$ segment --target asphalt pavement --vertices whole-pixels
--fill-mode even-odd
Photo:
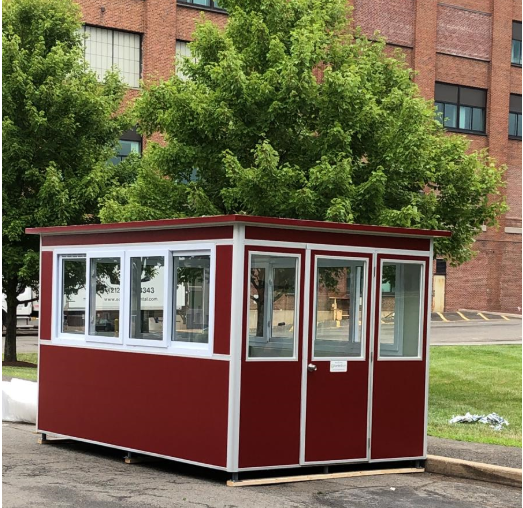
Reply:
[[[154,508],[202,507],[211,508],[297,508],[318,507],[341,508],[507,508],[521,507],[521,489],[494,484],[461,479],[426,473],[358,477],[253,487],[226,487],[226,474],[163,460],[157,462],[130,465],[123,463],[123,452],[93,445],[73,442],[38,446],[33,425],[3,423],[3,508],[60,507],[103,508]]]

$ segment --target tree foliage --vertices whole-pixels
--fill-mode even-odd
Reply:
[[[107,198],[101,214],[103,222],[236,213],[369,224],[452,230],[452,237],[437,241],[436,252],[457,264],[472,257],[471,244],[483,225],[496,225],[496,217],[506,209],[500,193],[503,172],[485,152],[468,153],[469,143],[463,136],[447,135],[435,117],[433,103],[422,99],[400,52],[388,57],[383,39],[369,41],[351,22],[346,0],[221,0],[221,4],[229,11],[229,21],[224,31],[205,20],[198,25],[191,48],[193,58],[185,58],[181,64],[182,74],[148,87],[137,104],[137,113],[143,133],[161,132],[166,145],[151,144],[139,166],[137,180]]]
[[[83,56],[79,7],[70,0],[6,0],[3,4],[2,64],[3,68],[2,114],[3,166],[2,178],[3,216],[2,234],[3,248],[2,266],[3,274],[2,283],[8,306],[6,357],[16,353],[13,336],[16,319],[17,298],[27,286],[37,288],[39,237],[24,235],[25,228],[30,227],[87,223],[98,221],[98,200],[113,184],[118,183],[117,166],[107,165],[106,161],[114,154],[119,134],[127,127],[124,115],[117,115],[125,90],[116,73],[108,73],[103,83],[99,83],[94,72],[88,71]]]

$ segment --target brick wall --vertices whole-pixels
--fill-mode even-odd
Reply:
[[[356,25],[360,26],[365,34],[372,35],[377,29],[392,44],[412,47],[414,43],[414,34],[415,0],[353,0],[354,10],[353,14]]]
[[[201,21],[201,12],[193,8],[180,6],[178,9],[178,17],[176,27],[176,39],[187,41],[192,41],[192,35],[196,26],[196,22]],[[205,19],[210,21],[223,28],[225,25],[228,17],[224,14],[213,12],[204,12]]]
[[[490,60],[492,36],[491,33],[491,15],[488,13],[484,13],[461,8],[444,4],[438,4],[437,29],[437,39],[436,50],[441,53],[445,53],[464,57],[475,58],[482,60]]]

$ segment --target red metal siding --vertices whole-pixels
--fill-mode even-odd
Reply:
[[[302,254],[300,280],[299,327],[297,346],[298,360],[291,361],[246,361],[246,325],[243,330],[241,379],[239,468],[299,464],[300,434],[301,371],[303,320],[304,251],[294,249],[250,248],[257,251],[295,253]],[[247,295],[248,287],[245,283],[244,302],[244,325],[247,315]],[[245,281],[249,280],[248,268],[249,250],[247,247],[245,262]]]
[[[216,250],[216,277],[215,314],[214,337],[214,354],[230,354],[231,325],[231,305],[232,283],[232,264],[233,250],[232,246],[218,246]]]
[[[219,466],[226,467],[227,445],[228,393],[229,362],[223,361],[162,355],[144,354],[58,346],[40,346],[40,371],[38,429],[99,442]]]
[[[232,238],[233,226],[219,226],[217,227],[205,227],[170,229],[163,229],[135,231],[111,232],[106,233],[98,232],[87,234],[79,234],[48,236],[42,236],[42,246],[57,246],[80,245],[132,243],[161,242],[175,241],[179,242],[197,240],[204,240],[225,239]]]
[[[41,340],[51,340],[52,328],[52,298],[53,276],[53,252],[41,252],[41,268],[40,272],[41,276],[40,292],[39,297],[40,308],[39,313],[39,335]]]
[[[289,242],[312,243],[319,244],[370,247],[390,248],[428,251],[430,247],[430,239],[371,235],[367,235],[348,233],[336,233],[317,231],[298,230],[247,226],[245,232],[246,239]]]

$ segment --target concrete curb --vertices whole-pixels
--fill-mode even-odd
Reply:
[[[427,472],[463,478],[507,485],[514,487],[522,488],[522,469],[513,468],[494,465],[440,456],[427,455],[425,466],[426,473]]]

